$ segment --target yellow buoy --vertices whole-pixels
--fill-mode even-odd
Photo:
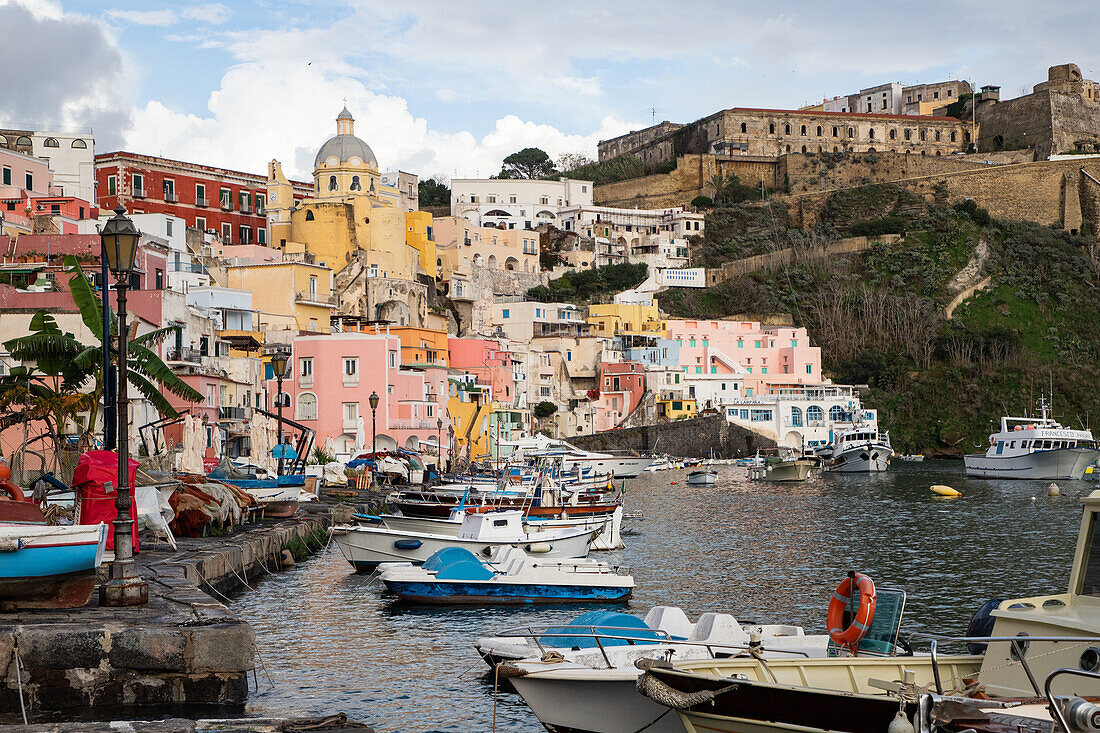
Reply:
[[[953,488],[945,485],[934,485],[929,488],[935,494],[946,497],[962,497],[961,493]]]

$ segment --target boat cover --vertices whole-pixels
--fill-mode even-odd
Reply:
[[[440,550],[433,554],[424,564],[430,571],[435,568],[428,567],[429,563],[439,568],[435,570],[435,580],[457,581],[490,580],[496,575],[488,568],[475,555],[465,548],[455,547],[449,547]]]
[[[597,610],[583,613],[564,626],[547,628],[546,634],[567,634],[574,631],[587,636],[543,636],[539,641],[544,646],[574,649],[596,648],[596,639],[591,637],[592,632],[631,638],[600,638],[600,644],[605,647],[633,644],[653,644],[662,640],[662,636],[651,628],[641,619],[633,615],[607,610]]]
[[[73,475],[73,487],[80,495],[79,524],[90,525],[102,522],[107,524],[106,548],[114,550],[114,527],[112,523],[118,515],[115,506],[117,480],[118,454],[112,451],[92,450],[81,455]],[[136,555],[139,551],[137,512],[137,502],[131,494],[130,515],[132,520],[133,551]],[[132,489],[135,485],[136,471],[140,464],[136,460],[130,459],[128,484]],[[109,494],[105,488],[108,481],[112,487]]]

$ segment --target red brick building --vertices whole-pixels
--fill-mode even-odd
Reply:
[[[119,151],[95,156],[97,202],[100,208],[112,209],[120,203],[131,213],[166,213],[183,218],[187,226],[216,232],[226,244],[267,244],[266,193],[266,176],[151,156]],[[294,182],[295,199],[313,195],[313,183]]]

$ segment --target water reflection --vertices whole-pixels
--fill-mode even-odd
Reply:
[[[865,570],[881,585],[906,588],[909,595],[905,628],[960,633],[981,602],[990,597],[1014,597],[1065,590],[1080,514],[1074,497],[1093,486],[1085,482],[1064,482],[1062,497],[1047,497],[1046,483],[965,479],[960,462],[896,463],[887,475],[816,475],[803,485],[747,481],[743,468],[721,467],[717,486],[687,486],[684,471],[656,473],[627,483],[627,509],[645,519],[626,523],[628,549],[604,557],[631,566],[638,585],[628,610],[643,615],[653,604],[681,605],[691,617],[705,611],[728,612],[743,620],[796,623],[821,634],[829,595],[849,569]],[[334,546],[325,556],[309,559],[294,570],[258,582],[256,590],[236,597],[233,608],[254,625],[260,650],[277,687],[273,690],[262,679],[248,706],[251,713],[308,715],[341,710],[384,731],[461,731],[493,729],[494,680],[471,646],[477,635],[506,626],[564,622],[581,612],[581,608],[421,607],[395,603],[365,576],[355,575]],[[496,729],[534,733],[542,729],[515,694],[501,689],[496,702]],[[961,499],[942,499],[930,493],[929,485],[943,483],[961,490]]]

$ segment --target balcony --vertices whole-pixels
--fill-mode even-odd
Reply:
[[[247,419],[246,408],[242,407],[219,407],[219,419],[227,421],[242,421]]]
[[[220,203],[221,209],[224,211],[230,212],[234,210],[231,201],[226,200],[222,200]]]
[[[164,198],[165,202],[170,203],[178,203],[179,201],[177,194],[171,191],[164,191]]]
[[[266,213],[266,208],[261,204],[257,204],[255,208],[255,215],[260,216],[264,216]]]
[[[133,197],[142,199],[146,198],[146,192],[144,188],[135,186],[133,189]]]
[[[197,364],[201,363],[201,354],[198,349],[183,347],[173,347],[168,350],[167,360],[170,362],[177,362]]]
[[[239,207],[239,211],[243,214],[252,214],[252,208],[249,203],[241,203]]]
[[[393,419],[389,421],[389,429],[406,429],[417,430],[426,429],[437,430],[436,419],[426,419],[415,418],[411,419]]]
[[[354,435],[357,431],[358,427],[358,417],[354,419],[349,419],[345,418],[342,423],[342,428],[344,433],[350,434]]]
[[[210,201],[206,197],[202,197],[196,196],[195,204],[197,207],[201,207],[205,208],[210,206]]]
[[[339,303],[339,299],[335,296],[331,295],[325,295],[314,293],[307,293],[297,292],[295,295],[295,302],[301,304],[318,305],[323,306],[338,307]]]

